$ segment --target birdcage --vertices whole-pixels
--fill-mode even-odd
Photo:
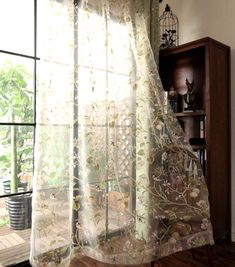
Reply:
[[[167,4],[163,13],[159,18],[160,38],[160,49],[162,49],[172,47],[178,45],[179,37],[179,22],[177,16],[174,14],[173,13],[169,5]]]

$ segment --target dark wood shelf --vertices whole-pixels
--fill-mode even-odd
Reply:
[[[191,145],[191,147],[195,150],[205,150],[206,149],[206,145]]]
[[[203,153],[206,160],[204,162],[204,170],[209,193],[211,216],[215,240],[219,238],[226,238],[229,242],[231,239],[231,191],[231,169],[230,112],[230,47],[208,37],[207,37],[202,39],[168,49],[161,50],[159,54],[159,71],[163,86],[165,91],[170,91],[172,86],[177,93],[176,99],[178,112],[175,115],[179,122],[183,130],[187,140],[194,139],[200,139],[201,136],[206,136],[205,143],[195,143],[192,147],[196,152]],[[194,112],[184,112],[185,105],[183,95],[187,92],[186,79],[191,83],[194,81],[194,85],[193,89],[195,94]]]
[[[202,116],[206,116],[206,115],[205,111],[195,111],[193,112],[180,112],[174,113],[176,117],[187,117]]]

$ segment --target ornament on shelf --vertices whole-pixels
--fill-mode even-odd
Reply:
[[[187,92],[183,97],[184,100],[187,105],[187,107],[183,110],[188,111],[194,111],[195,94],[193,88],[194,90],[194,79],[191,84],[186,77]]]
[[[168,94],[168,99],[173,111],[173,112],[177,112],[178,110],[178,105],[177,96],[178,98],[177,91],[173,88],[175,87],[171,86],[169,91]]]
[[[163,13],[159,18],[160,36],[160,49],[163,49],[176,46],[177,44],[178,46],[179,35],[178,37],[179,27],[179,22],[177,17],[171,10],[170,6],[167,4]]]

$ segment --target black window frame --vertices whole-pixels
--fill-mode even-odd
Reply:
[[[33,102],[33,113],[34,111],[33,117],[33,121],[32,123],[16,122],[0,122],[0,126],[32,126],[33,128],[33,154],[34,154],[35,142],[36,122],[36,107],[37,99],[36,101],[37,80],[37,63],[40,59],[37,55],[37,0],[33,0],[34,2],[33,7],[34,19],[33,24],[34,22],[34,32],[33,36],[34,42],[33,55],[24,54],[11,51],[1,50],[0,51],[0,57],[2,53],[3,54],[6,54],[22,58],[27,58],[32,60],[34,65],[33,74],[33,97],[34,95]],[[31,190],[23,192],[11,193],[0,195],[0,199],[3,198],[14,196],[18,196],[25,195],[31,193],[33,193],[33,187]],[[33,157],[33,164],[32,168],[34,173],[34,155]]]

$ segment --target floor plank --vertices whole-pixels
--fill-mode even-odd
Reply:
[[[12,242],[8,243],[11,245],[9,247],[5,246],[3,247],[5,248],[0,249],[0,267],[2,266],[6,266],[18,263],[24,261],[28,260],[29,256],[30,246],[30,239],[31,229],[21,230],[12,230],[9,226],[5,226],[0,228],[0,246],[4,242],[5,242],[4,238],[7,237],[11,236],[18,239],[19,242],[16,243]]]
[[[207,251],[205,248],[206,247],[194,250],[194,254],[192,256],[192,250],[181,252],[162,259],[155,263],[154,267],[208,267],[207,256]],[[235,267],[235,246],[224,244],[220,244],[213,247],[214,261],[214,267]],[[114,265],[107,264],[102,263],[94,260],[90,258],[78,256],[71,263],[70,267],[114,267]],[[150,267],[150,264],[145,264],[143,265],[130,265],[133,267]],[[117,267],[127,267],[129,266],[123,265],[115,265]]]

